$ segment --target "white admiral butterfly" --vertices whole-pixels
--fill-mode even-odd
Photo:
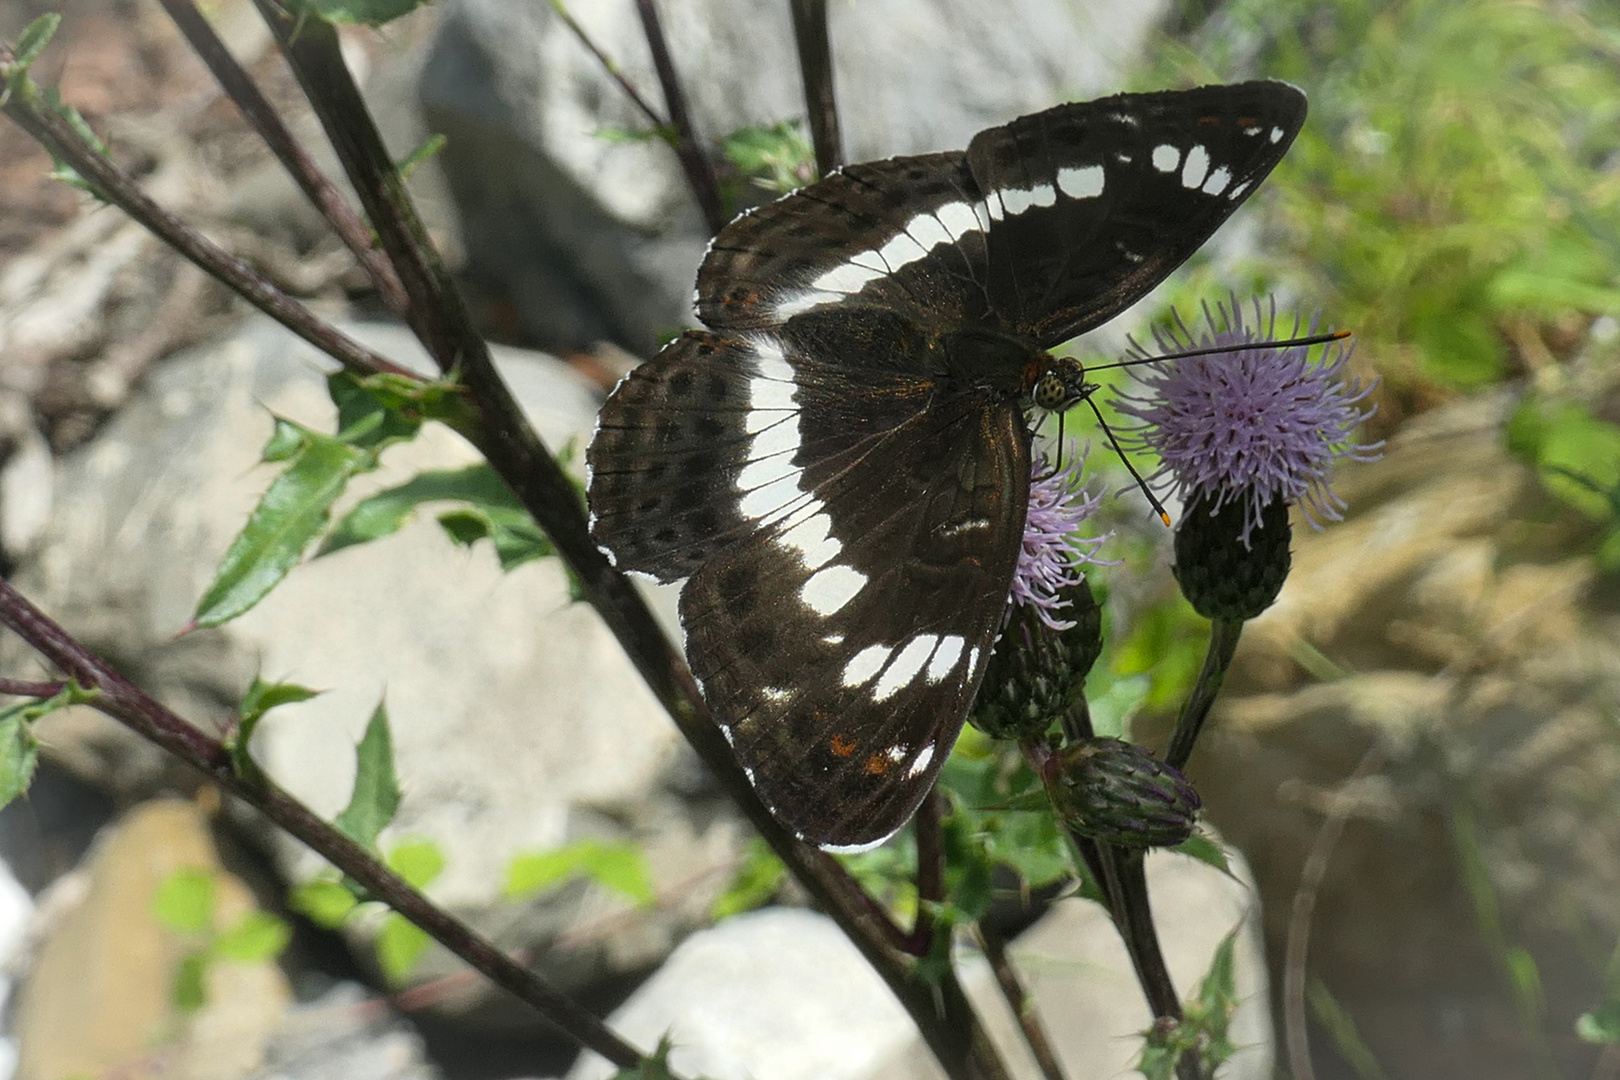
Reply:
[[[1104,322],[1146,293],[1197,249],[1278,163],[1304,122],[1305,97],[1287,83],[1255,82],[1070,103],[978,133],[967,150],[857,164],[731,221],[714,240],[698,274],[696,304],[706,330],[687,332],[621,382],[604,406],[588,456],[592,535],[620,568],[667,581],[689,577],[679,600],[688,656],[711,710],[762,800],[798,837],[821,846],[871,845],[900,828],[933,785],[976,693],[1008,600],[1031,484],[1030,406],[1065,407],[1088,392],[1080,365],[1045,351]]]

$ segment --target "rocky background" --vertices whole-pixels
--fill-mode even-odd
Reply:
[[[828,921],[791,901],[712,926],[711,905],[747,857],[748,835],[599,624],[545,559],[504,575],[488,548],[457,549],[431,520],[306,565],[254,612],[220,630],[174,638],[269,474],[256,464],[274,414],[327,423],[322,361],[121,218],[44,175],[50,163],[19,130],[0,122],[0,559],[27,595],[182,714],[202,724],[231,713],[255,673],[331,691],[274,715],[254,745],[264,766],[323,814],[343,807],[365,718],[386,692],[406,798],[387,843],[430,838],[450,856],[431,893],[649,1047],[674,1023],[685,1069],[719,1078],[920,1078],[938,1075],[899,1008]],[[1232,878],[1174,854],[1149,860],[1156,910],[1179,987],[1202,975],[1217,939],[1239,925],[1241,1010],[1230,1077],[1270,1077],[1290,973],[1327,988],[1393,1076],[1528,1076],[1527,1042],[1501,967],[1511,942],[1535,957],[1553,1056],[1584,1076],[1597,1054],[1570,1034],[1572,1017],[1596,1002],[1620,920],[1620,595],[1583,555],[1584,527],[1502,448],[1512,388],[1434,409],[1395,432],[1384,461],[1341,478],[1352,516],[1321,534],[1296,530],[1295,570],[1278,606],[1252,627],[1194,771],[1213,824],[1241,854]],[[0,811],[0,946],[10,987],[0,1077],[489,1078],[607,1076],[444,955],[430,951],[405,988],[387,988],[372,960],[376,922],[331,935],[286,910],[286,892],[318,872],[320,862],[95,713],[63,712],[41,726],[48,759],[27,799]],[[705,240],[672,160],[659,145],[610,143],[592,133],[637,119],[544,4],[456,0],[345,41],[391,145],[401,157],[433,130],[450,141],[412,180],[435,235],[456,262],[504,371],[550,445],[585,439],[604,388],[687,317],[692,276]],[[391,359],[423,363],[407,333],[380,321],[349,262],[152,4],[76,2],[37,77],[56,82],[160,198]],[[853,159],[961,146],[978,129],[1056,101],[1110,92],[1165,13],[1160,4],[863,0],[833,18],[847,153]],[[1149,1015],[1101,911],[1073,899],[1004,914],[1019,958],[1072,1077],[1120,1076]],[[668,0],[661,7],[703,131],[798,116],[799,86],[785,6],[775,0]],[[280,962],[211,966],[199,1011],[173,1005],[174,970],[192,946],[151,917],[153,890],[184,866],[218,869],[217,919],[269,909],[296,927]],[[501,890],[509,860],[586,837],[632,841],[647,851],[657,901],[642,907],[584,881],[525,902]],[[290,81],[245,3],[210,8],[231,46],[319,146]],[[575,13],[640,86],[654,86],[630,6],[598,0]],[[472,458],[454,437],[430,430],[352,495]],[[1013,1024],[981,963],[968,980],[1008,1046]],[[1328,1029],[1311,1021],[1319,1077],[1353,1076]],[[36,11],[19,1],[0,8],[0,33],[11,39]],[[24,650],[4,640],[0,671],[28,678]]]

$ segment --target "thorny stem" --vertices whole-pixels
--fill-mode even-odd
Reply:
[[[1242,620],[1216,619],[1212,624],[1210,641],[1202,668],[1177,721],[1165,757],[1166,763],[1179,770],[1184,770],[1232,661],[1244,624]]]
[[[635,1066],[641,1055],[589,1012],[510,959],[466,925],[429,901],[366,849],[322,819],[288,793],[261,776],[250,780],[235,771],[230,750],[222,743],[156,702],[32,605],[6,581],[0,580],[0,620],[47,660],[97,696],[91,705],[195,768],[219,786],[243,800],[361,884],[370,896],[401,914],[497,984],[529,1004],[563,1032],[621,1067]]]
[[[634,0],[664,95],[676,141],[675,148],[692,191],[712,235],[719,232],[725,222],[716,179],[708,157],[703,152],[687,109],[685,94],[672,60],[655,5],[655,0]]]
[[[317,18],[298,21],[275,0],[255,0],[318,115],[410,299],[411,325],[443,370],[457,374],[469,393],[475,416],[464,431],[538,522],[581,582],[586,596],[722,787],[789,868],[842,928],[907,1009],[952,1080],[995,1080],[1005,1074],[961,988],[927,985],[912,977],[911,965],[891,947],[873,921],[847,902],[848,890],[861,891],[835,861],[789,835],[759,800],[710,717],[689,671],[640,596],[593,543],[572,484],[538,438],[499,377],[414,209],[341,57],[332,27]]]
[[[831,55],[826,0],[791,0],[791,8],[809,124],[819,175],[825,176],[842,163],[842,150]]]
[[[341,191],[321,171],[247,73],[226,48],[206,19],[190,0],[159,0],[193,49],[213,73],[224,92],[243,114],[344,244],[355,255],[390,311],[404,319],[407,298],[392,266],[373,243],[371,231],[351,207]]]
[[[117,207],[190,260],[293,333],[361,375],[382,372],[411,376],[411,372],[376,354],[322,320],[240,260],[234,257],[146,195],[137,182],[42,100],[36,86],[26,77],[4,102],[0,109],[55,157],[70,166],[100,198]],[[9,44],[0,44],[0,82],[9,78],[17,57]]]
[[[1045,1080],[1065,1080],[1064,1074],[1033,1002],[1028,995],[1007,953],[1006,943],[999,932],[981,922],[975,924],[980,942],[1003,996],[1017,1020],[1032,1054]]]

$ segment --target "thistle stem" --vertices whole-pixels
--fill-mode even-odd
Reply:
[[[1232,661],[1244,624],[1242,620],[1216,619],[1212,624],[1210,640],[1202,668],[1177,721],[1165,757],[1166,763],[1179,770],[1184,770],[1203,726],[1207,719]]]
[[[807,115],[819,175],[824,177],[842,163],[842,150],[832,64],[826,0],[791,0],[791,10],[805,96]]]

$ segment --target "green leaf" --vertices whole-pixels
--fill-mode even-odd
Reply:
[[[15,50],[15,64],[24,72],[40,55],[54,36],[61,22],[61,15],[52,11],[41,15],[28,24],[19,36]]]
[[[673,1043],[670,1035],[664,1034],[653,1054],[644,1058],[636,1066],[616,1072],[610,1080],[675,1080],[669,1065],[668,1060],[673,1048]]]
[[[639,905],[650,905],[656,897],[644,852],[638,845],[627,841],[609,842],[586,838],[547,852],[517,856],[509,863],[505,894],[511,898],[525,898],[555,887],[577,877],[585,877],[604,887],[620,893]]]
[[[408,179],[418,167],[439,153],[447,143],[446,137],[439,133],[432,133],[404,159],[396,167],[401,179]]]
[[[111,157],[106,144],[93,130],[78,110],[63,101],[55,87],[47,87],[40,91],[41,98],[49,108],[65,121],[93,151],[103,157]],[[51,155],[54,165],[52,177],[68,185],[87,192],[104,201],[104,197],[67,162],[52,151]]]
[[[357,775],[349,804],[333,821],[337,828],[363,846],[374,849],[377,836],[393,818],[399,806],[400,794],[394,764],[390,731],[385,704],[380,702],[373,714],[357,750]]]
[[[423,889],[440,875],[446,863],[445,856],[437,844],[427,840],[406,841],[393,848],[386,858],[387,865],[416,889]]]
[[[172,1001],[176,1008],[187,1013],[200,1009],[206,1002],[206,975],[208,959],[204,953],[198,952],[185,956],[178,965],[171,990]]]
[[[1306,995],[1314,1017],[1331,1038],[1339,1054],[1361,1080],[1386,1080],[1386,1076],[1375,1056],[1362,1037],[1354,1020],[1342,1007],[1325,984],[1318,979],[1313,979],[1307,984]]]
[[[183,933],[201,933],[211,930],[214,915],[216,883],[213,873],[207,870],[192,868],[182,868],[168,875],[155,890],[151,903],[151,910],[160,924],[172,930]]]
[[[768,127],[754,126],[741,128],[724,137],[721,142],[721,151],[743,180],[774,194],[785,194],[815,179],[816,168],[813,148],[802,132],[798,121],[784,121]],[[728,201],[735,202],[743,193],[733,184],[727,193]]]
[[[303,7],[329,22],[337,23],[379,26],[408,14],[430,0],[303,0]]]
[[[32,719],[29,712],[35,703],[17,703],[0,710],[0,806],[8,805],[28,789],[37,766],[39,744],[32,731]]]
[[[1604,1002],[1591,1011],[1582,1014],[1576,1021],[1575,1028],[1578,1037],[1587,1042],[1599,1044],[1620,1044],[1620,997],[1614,997]]]
[[[279,417],[274,417],[272,436],[261,453],[261,461],[265,463],[275,463],[290,460],[307,445],[310,440],[308,431],[299,425]]]
[[[232,758],[233,766],[238,776],[247,777],[257,775],[257,767],[250,755],[251,740],[258,723],[270,709],[309,700],[321,693],[296,684],[286,683],[268,683],[256,676],[238,711],[238,723],[226,742]]]
[[[555,554],[549,541],[494,471],[485,463],[460,469],[426,471],[406,482],[363,500],[337,523],[318,552],[322,555],[392,534],[402,527],[418,507],[431,502],[460,502],[468,509],[441,516],[440,523],[455,542],[468,546],[480,539],[491,538],[505,570],[536,557]]]
[[[374,944],[379,966],[385,978],[393,985],[399,985],[407,978],[431,942],[428,934],[396,913],[390,913],[380,927]]]
[[[461,388],[448,380],[428,380],[386,373],[362,376],[341,369],[328,377],[328,393],[339,411],[337,439],[350,445],[376,451],[388,445],[414,438],[423,423],[429,420],[453,420],[460,406]]]
[[[1195,832],[1191,837],[1171,850],[1190,856],[1231,876],[1230,864],[1225,851],[1220,844],[1201,832]]]
[[[786,877],[786,867],[766,842],[756,836],[751,842],[746,855],[734,873],[730,882],[711,907],[711,917],[717,921],[764,906],[774,899]]]
[[[317,925],[327,929],[336,929],[359,904],[352,892],[339,882],[330,880],[316,880],[292,890],[289,895],[289,906],[303,914]]]
[[[251,963],[273,959],[285,949],[291,938],[291,930],[283,920],[268,912],[254,911],[247,914],[235,925],[215,938],[208,952],[214,957],[240,963]]]
[[[375,467],[375,456],[328,437],[306,432],[307,443],[267,490],[222,561],[212,584],[199,602],[192,624],[199,627],[217,626],[251,609],[299,562],[305,549],[326,525],[331,504],[340,495],[352,476]]]

